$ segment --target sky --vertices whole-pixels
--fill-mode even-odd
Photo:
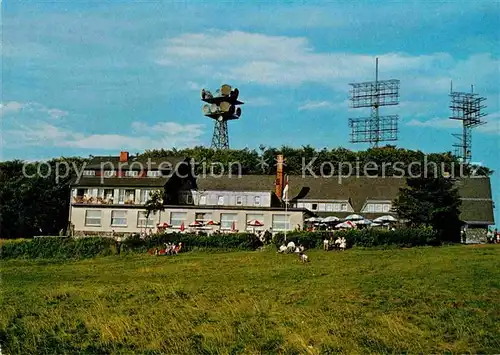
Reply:
[[[156,1],[8,0],[2,2],[2,79],[0,160],[20,159],[33,160],[64,156],[117,155],[122,149],[133,153],[156,148],[183,148],[197,145],[210,146],[214,123],[202,115],[200,93],[203,87],[213,92],[224,83],[238,88],[243,103],[241,120],[229,122],[229,141],[232,149],[248,148],[310,145],[319,149],[341,147],[357,150],[367,149],[369,145],[349,143],[348,118],[370,116],[370,109],[349,109],[349,83],[371,81],[375,79],[375,58],[379,57],[379,80],[400,79],[400,105],[380,108],[380,115],[399,115],[399,140],[390,144],[427,153],[453,151],[456,139],[452,134],[461,132],[460,121],[450,120],[449,97],[451,80],[454,91],[475,92],[486,98],[486,124],[474,129],[472,141],[472,161],[497,171],[491,178],[498,226],[500,217],[500,1],[337,1],[333,2],[295,1],[277,2],[265,1]]]

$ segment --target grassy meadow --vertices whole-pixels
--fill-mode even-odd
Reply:
[[[4,354],[126,354],[130,353],[147,354],[309,354],[410,352],[415,353],[500,353],[500,245],[471,245],[384,250],[353,249],[342,252],[309,251],[310,264],[300,264],[296,255],[281,255],[273,251],[213,253],[191,252],[174,257],[161,257],[133,254],[68,262],[47,260],[6,260],[1,263],[2,291],[2,311],[0,317],[0,340]]]

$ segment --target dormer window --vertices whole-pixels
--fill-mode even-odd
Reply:
[[[108,170],[103,172],[104,177],[111,177],[116,176],[116,171],[112,170]]]
[[[125,176],[128,177],[137,177],[139,174],[139,172],[137,171],[125,171]]]
[[[254,199],[254,204],[257,206],[259,206],[261,201],[260,200],[260,196],[255,196]]]
[[[95,170],[84,170],[83,175],[86,176],[95,176]]]
[[[241,196],[237,196],[236,199],[236,205],[242,205],[242,198]]]
[[[157,170],[152,170],[147,172],[147,177],[159,177],[163,174],[160,173],[162,172]]]

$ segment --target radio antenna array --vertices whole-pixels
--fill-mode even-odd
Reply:
[[[453,136],[457,138],[458,142],[452,145],[455,147],[455,155],[462,160],[463,164],[469,164],[472,157],[472,129],[487,123],[481,119],[487,114],[481,111],[487,107],[482,103],[487,99],[473,93],[474,89],[473,85],[471,85],[471,93],[459,92],[454,92],[453,87],[451,82],[450,89],[450,94],[451,102],[450,107],[452,114],[450,119],[462,121],[462,133],[453,134]]]
[[[351,143],[360,143],[365,142],[370,143],[374,147],[378,147],[379,142],[386,141],[393,141],[397,140],[399,115],[379,116],[379,106],[391,106],[399,104],[399,93],[400,81],[395,79],[378,81],[378,57],[376,60],[375,81],[349,84],[351,87],[351,96],[350,100],[351,104],[351,108],[362,108],[371,107],[371,117],[359,118],[349,118],[349,125],[351,129],[350,140]]]
[[[212,148],[219,149],[229,149],[228,121],[239,119],[241,115],[241,108],[236,106],[244,104],[244,103],[238,100],[239,92],[237,88],[232,89],[230,85],[224,84],[217,90],[214,96],[210,91],[203,89],[201,93],[201,99],[206,103],[202,108],[204,115],[214,120],[214,129],[212,139]]]

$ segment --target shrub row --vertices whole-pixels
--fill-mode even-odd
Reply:
[[[19,242],[7,241],[0,246],[0,257],[5,258],[42,258],[75,259],[88,258],[118,254],[118,245],[116,241],[110,238],[96,237],[77,238],[45,237],[41,238],[29,239]],[[198,235],[175,233],[171,234],[158,234],[142,240],[137,234],[124,240],[119,246],[121,252],[145,252],[150,249],[163,247],[164,243],[172,242],[176,243],[182,242],[184,251],[197,249],[240,250],[254,250],[263,245],[259,238],[252,234],[245,234],[213,235],[209,236],[202,234]]]
[[[323,246],[323,240],[332,238],[345,237],[348,247],[356,246],[361,247],[390,246],[408,247],[430,245],[440,245],[438,234],[431,229],[425,228],[401,228],[393,231],[380,229],[342,230],[336,231],[300,232],[293,232],[287,233],[286,240],[287,243],[291,241],[306,248],[315,248]],[[284,240],[284,235],[280,233],[273,238],[273,243],[278,249],[281,244],[286,244]]]
[[[82,238],[76,239],[65,237],[44,237],[42,238],[29,239],[18,242],[13,242],[9,241],[2,244],[0,254],[2,258],[48,258],[69,259],[92,258],[90,257],[111,255],[116,253],[116,248],[115,241],[108,238],[96,237]]]
[[[99,237],[75,238],[45,237],[15,242],[6,242],[1,245],[0,254],[2,258],[43,258],[76,259],[117,254],[118,246],[114,239]],[[375,229],[351,230],[330,232],[326,231],[310,232],[301,231],[287,233],[286,242],[292,241],[309,249],[322,247],[324,238],[345,237],[348,246],[370,247],[391,245],[403,247],[407,247],[439,244],[437,234],[431,229],[418,229],[402,228],[394,231]],[[184,252],[195,249],[238,250],[255,250],[264,245],[257,236],[247,233],[242,233],[222,235],[190,234],[173,233],[171,234],[157,234],[143,240],[137,235],[129,237],[120,244],[120,252],[146,252],[157,247],[161,248],[166,243],[182,243]],[[285,243],[283,234],[278,234],[273,237],[272,242],[277,248]]]

